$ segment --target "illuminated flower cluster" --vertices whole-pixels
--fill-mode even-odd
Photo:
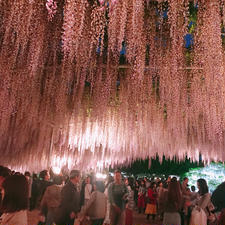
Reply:
[[[47,0],[46,5],[46,6],[48,13],[48,19],[51,21],[56,13],[57,11],[57,3],[53,0]]]
[[[170,158],[175,156],[181,160],[187,156],[198,161],[198,153],[201,152],[205,161],[218,160],[225,160],[225,115],[224,111],[225,105],[224,42],[221,36],[221,27],[224,27],[225,15],[224,0],[209,1],[205,0],[200,1],[178,0],[159,1],[147,0],[45,0],[0,1],[0,146],[1,158],[0,163],[17,167],[35,169],[51,166],[58,167],[64,164],[72,168],[75,164],[83,168],[101,167],[123,163],[128,164],[137,159],[155,156],[156,154]],[[189,50],[185,48],[184,38],[189,28],[191,3],[197,12],[195,28],[193,32],[194,44]]]

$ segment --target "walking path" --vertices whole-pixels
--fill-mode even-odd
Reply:
[[[149,222],[146,218],[146,215],[142,214],[138,214],[137,212],[134,212],[134,224],[132,225],[162,225],[162,221],[158,220],[160,219],[155,219],[155,221],[154,221],[151,219],[149,219]],[[37,225],[39,218],[38,213],[39,215],[39,211],[38,210],[34,210],[30,212],[29,210],[28,215],[28,224],[31,225]]]
[[[162,225],[162,221],[159,220],[158,217],[154,220],[150,219],[148,220],[146,219],[146,215],[142,214],[138,214],[137,212],[134,212],[134,224],[132,225]]]

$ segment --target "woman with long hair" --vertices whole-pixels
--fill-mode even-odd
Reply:
[[[151,215],[153,220],[154,220],[157,213],[157,194],[156,187],[157,187],[155,182],[152,182],[150,186],[147,191],[147,204],[146,208],[145,213],[147,216],[147,220],[149,220],[149,216]]]
[[[207,216],[208,217],[209,217],[211,204],[211,194],[209,192],[207,183],[205,179],[202,178],[197,180],[197,186],[199,190],[199,192],[198,192],[200,197],[198,199],[197,197],[196,205],[197,205],[202,208],[205,212]]]
[[[169,192],[165,192],[164,212],[163,219],[163,225],[180,225],[181,223],[180,211],[182,206],[183,201],[182,196],[180,185],[176,178],[174,178],[176,177],[172,178],[169,184],[168,191]]]
[[[198,195],[199,193],[199,197],[192,201],[191,204],[191,205],[193,208],[191,215],[190,223],[192,224],[195,223],[201,219],[201,223],[202,225],[207,224],[209,224],[215,220],[214,216],[211,212],[211,205],[212,207],[211,200],[211,195],[208,190],[208,186],[206,180],[201,178],[197,180],[197,186],[199,190]],[[199,213],[202,209],[204,211],[201,217],[200,218]],[[199,212],[197,213],[196,214],[196,209]],[[207,221],[208,219],[208,223]]]
[[[3,213],[0,219],[1,220],[0,224],[3,225],[26,225],[28,224],[27,217],[28,201],[29,197],[29,193],[28,182],[25,176],[20,174],[16,174],[8,177],[5,179],[2,185],[2,197],[1,212]]]

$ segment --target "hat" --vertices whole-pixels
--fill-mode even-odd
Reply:
[[[80,171],[78,170],[72,170],[70,173],[70,179],[76,177],[80,175]]]

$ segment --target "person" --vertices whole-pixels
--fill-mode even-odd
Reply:
[[[193,201],[194,204],[197,205],[202,208],[205,212],[207,215],[207,210],[206,208],[209,203],[209,202],[211,198],[211,196],[208,190],[208,186],[206,180],[202,178],[201,178],[197,180],[197,186],[199,190],[199,198]]]
[[[62,176],[58,175],[53,178],[53,185],[51,185],[47,187],[41,202],[41,216],[42,214],[45,218],[45,224],[48,225],[53,224],[56,216],[57,210],[60,204],[61,200],[61,193],[63,180]]]
[[[6,168],[8,167],[0,166],[0,188],[1,188],[3,181],[4,183],[5,178],[11,175],[11,173],[10,169]]]
[[[36,173],[35,174],[34,172],[32,181],[31,196],[31,201],[30,210],[32,210],[36,208],[38,202],[39,186],[39,181],[38,177]]]
[[[216,188],[212,194],[211,200],[215,207],[216,207],[216,211],[222,211],[220,210],[225,209],[225,182],[222,183]]]
[[[8,176],[4,181],[2,184],[2,196],[3,198],[1,206],[1,212],[4,212],[3,213],[0,219],[0,224],[3,225],[27,225],[28,223],[27,217],[28,201],[28,190],[29,192],[28,183],[26,177],[23,175],[19,175],[15,174],[17,175]]]
[[[146,189],[144,180],[142,180],[141,183],[140,187],[139,185],[138,196],[138,208],[140,214],[143,210],[144,213],[145,205],[145,199]]]
[[[167,186],[169,186],[169,182],[170,183],[172,178],[170,177],[172,176],[168,176],[167,181],[166,179]]]
[[[163,217],[163,210],[164,200],[164,196],[163,198],[165,190],[163,186],[163,182],[161,181],[159,181],[157,189],[156,188],[157,194],[157,212],[160,219],[164,218]]]
[[[11,175],[11,173],[10,169],[6,168],[8,167],[0,166],[0,203],[1,205],[2,197],[1,193],[2,185],[2,184],[7,177]],[[0,215],[1,217],[1,213]]]
[[[197,206],[203,209],[205,213],[207,218],[209,219],[212,214],[211,213],[211,208],[210,210],[211,202],[211,194],[209,192],[207,183],[205,179],[201,178],[197,180],[197,186],[199,190],[199,198],[195,199],[197,200],[192,201],[191,205],[193,206]]]
[[[45,191],[48,186],[52,185],[52,182],[50,182],[50,175],[48,170],[45,170],[41,171],[39,175],[40,179],[38,185],[38,207],[41,201]]]
[[[181,214],[181,225],[187,224],[188,222],[188,216],[189,206],[188,202],[190,202],[190,194],[191,196],[190,189],[188,187],[188,183],[189,179],[186,177],[184,177],[183,182],[181,184],[181,188],[183,199],[184,200],[183,203]]]
[[[90,198],[84,206],[82,207],[81,212],[79,215],[79,218],[82,222],[82,220],[85,216],[89,216],[91,221],[91,224],[94,225],[102,225],[104,221],[105,215],[106,217],[107,203],[107,199],[104,193],[104,188],[105,190],[104,183],[101,181],[96,181],[95,185],[96,189],[90,196]]]
[[[146,189],[148,189],[151,185],[151,183],[145,176],[144,180]]]
[[[88,176],[85,181],[84,194],[84,204],[86,204],[90,198],[92,191],[93,188],[91,182],[91,178],[92,177]]]
[[[224,225],[225,223],[225,181],[218,186],[217,187],[212,194],[211,199],[212,202],[215,207],[214,213],[215,212],[221,215],[218,216],[218,225]]]
[[[197,194],[195,186],[191,186],[191,193],[190,197],[191,201],[192,201],[198,198],[198,192]]]
[[[125,205],[125,199],[128,192],[126,185],[122,182],[122,179],[120,171],[116,170],[114,176],[114,182],[109,185],[108,192],[108,196],[110,204],[110,219],[111,225],[123,225],[125,222],[125,217],[124,213]]]
[[[181,187],[181,188],[183,195],[186,195],[188,191],[188,183],[189,179],[186,177],[184,177]]]
[[[107,199],[107,209],[105,219],[103,223],[105,225],[110,225],[110,203],[108,197],[108,188],[109,186],[113,181],[114,180],[112,176],[110,175],[109,174],[108,179],[106,184],[104,193]]]
[[[61,201],[59,206],[57,210],[56,218],[55,219],[55,223],[58,225],[62,225],[66,224],[68,225],[72,225],[74,224],[74,220],[77,216],[77,215],[80,210],[80,193],[78,189],[78,187],[80,180],[80,171],[78,170],[73,170],[70,172],[70,176],[69,180],[62,189],[61,194]]]
[[[29,209],[31,209],[31,199],[32,185],[32,180],[31,175],[29,171],[26,171],[24,174],[27,179],[28,183],[28,186],[29,190],[28,188],[29,192],[28,190],[29,202]]]
[[[137,208],[138,204],[138,196],[139,184],[138,180],[135,181],[134,190],[134,197],[135,205]]]
[[[147,216],[147,220],[148,220],[150,215],[152,215],[152,219],[154,220],[157,213],[156,207],[157,201],[157,200],[156,183],[154,182],[153,181],[148,189],[147,193],[148,193],[147,201],[147,205],[146,208],[145,213]]]
[[[163,225],[176,225],[181,224],[181,220],[180,213],[179,213],[182,207],[183,202],[182,197],[182,195],[180,185],[176,178],[177,177],[173,177],[169,183],[168,191],[166,193],[165,191],[164,200],[164,210],[163,221]]]
[[[127,201],[125,213],[125,225],[133,225],[133,211],[135,206],[134,197],[134,180],[130,177],[129,177],[125,180],[125,184],[127,185],[128,192],[127,199]]]

